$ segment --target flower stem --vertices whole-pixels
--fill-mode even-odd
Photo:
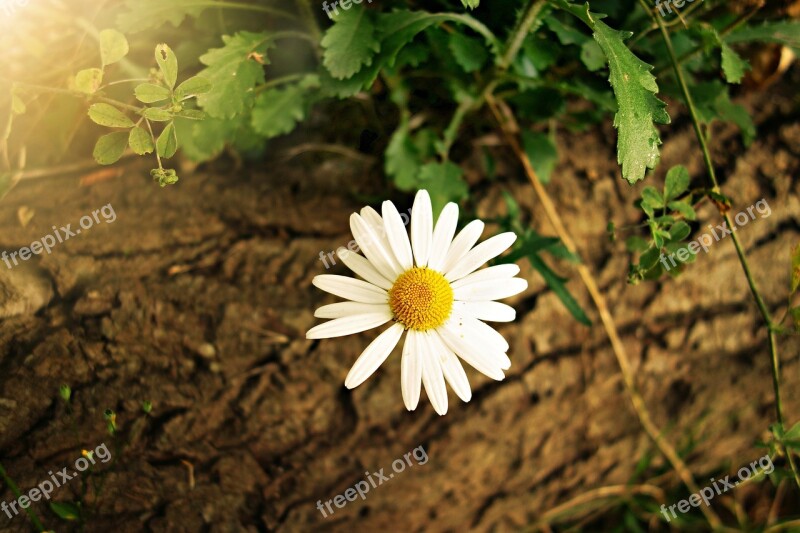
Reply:
[[[731,233],[732,240],[751,292],[767,329],[775,403],[776,419],[780,427],[784,428],[784,419],[780,388],[780,361],[775,336],[775,326],[768,308],[760,292],[757,287],[742,245],[736,233]],[[713,191],[719,193],[720,189],[704,132],[702,130],[695,106],[679,61],[672,43],[670,35],[662,20],[650,11],[649,7],[643,0],[639,0],[639,4],[654,18],[659,27],[671,61],[679,85],[689,111],[691,120],[702,151],[709,178],[713,186]],[[800,474],[793,458],[791,450],[785,449],[796,483],[800,488]],[[721,210],[721,214],[728,227],[733,228],[732,220],[726,211]]]
[[[22,495],[16,483],[12,480],[0,463],[0,476],[18,500]],[[45,529],[35,512],[29,507],[25,508],[25,511],[35,528],[40,532],[44,532]]]

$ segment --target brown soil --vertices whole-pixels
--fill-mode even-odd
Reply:
[[[396,353],[366,384],[351,392],[342,386],[346,372],[376,332],[322,342],[305,340],[316,307],[333,300],[311,286],[313,276],[326,272],[318,256],[350,241],[347,216],[364,204],[352,193],[381,195],[379,168],[338,159],[317,164],[301,158],[246,171],[186,174],[177,187],[158,189],[141,168],[129,168],[121,178],[80,188],[76,177],[23,182],[0,205],[1,249],[13,251],[62,226],[111,202],[118,217],[114,224],[101,223],[10,274],[0,263],[7,318],[0,323],[0,459],[24,491],[76,460],[81,449],[114,442],[105,432],[104,409],[116,410],[121,441],[127,441],[92,512],[87,531],[409,531],[517,531],[550,508],[592,488],[628,482],[639,459],[651,449],[626,396],[615,359],[584,290],[569,264],[554,264],[596,323],[592,329],[576,323],[535,272],[523,266],[531,288],[513,301],[519,320],[499,328],[510,342],[513,365],[505,382],[495,383],[468,369],[475,397],[466,405],[450,395],[451,412],[439,418],[423,396],[417,412],[406,413],[401,399],[399,358]],[[619,227],[640,222],[632,203],[642,186],[631,188],[619,178],[610,126],[583,134],[563,133],[559,138],[561,159],[550,188],[585,260],[596,273],[635,365],[638,383],[657,423],[682,450],[693,444],[686,459],[702,486],[713,471],[731,472],[764,454],[753,442],[764,438],[775,415],[765,334],[730,241],[717,243],[680,278],[627,286],[627,255],[622,242],[609,242],[604,229],[610,219]],[[760,126],[758,141],[746,149],[732,127],[714,128],[713,155],[736,212],[766,197],[773,213],[739,230],[755,275],[771,309],[780,317],[785,307],[791,247],[799,241],[800,124],[794,100],[795,79],[744,99]],[[517,167],[501,148],[500,181],[473,189],[477,214],[486,218],[502,212],[501,189],[513,191],[540,233],[553,234]],[[429,454],[428,464],[411,467],[326,519],[315,507],[357,483],[420,445]],[[704,170],[690,126],[671,106],[675,121],[666,136],[660,173],[676,163],[686,163],[699,186]],[[800,344],[797,337],[780,337],[785,408],[790,421],[800,420]],[[29,531],[25,517],[0,516],[1,531]],[[57,390],[64,382],[73,388],[74,427]],[[69,531],[40,502],[33,508],[57,531]],[[712,207],[699,211],[702,226],[722,223]],[[81,484],[75,481],[55,494],[58,500],[73,499]],[[22,205],[36,213],[23,229],[16,213]],[[748,512],[763,522],[769,507],[757,502]],[[799,510],[796,492],[784,498],[784,511]],[[679,484],[669,473],[656,481],[665,488]],[[152,400],[152,415],[142,416],[140,404]],[[737,499],[763,490],[740,488]],[[657,458],[648,473],[655,473],[663,463]],[[13,499],[7,488],[0,500]]]

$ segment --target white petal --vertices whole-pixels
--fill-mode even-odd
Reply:
[[[441,366],[440,355],[430,337],[428,332],[423,332],[418,335],[418,346],[417,350],[422,362],[422,381],[429,399],[433,406],[435,411],[440,415],[446,414],[448,407],[448,397],[444,377]]]
[[[450,327],[446,324],[436,330],[447,347],[454,351],[458,356],[484,375],[498,381],[502,381],[505,377],[501,367],[501,363],[495,358],[483,352],[482,348],[478,346],[473,346],[455,330]]]
[[[362,353],[349,372],[344,385],[349,389],[354,388],[361,384],[373,374],[383,363],[397,344],[404,330],[401,324],[397,323],[379,335]]]
[[[365,303],[371,303],[375,304],[388,302],[388,293],[384,290],[374,285],[364,281],[339,275],[330,275],[326,274],[317,276],[311,281],[314,285],[322,290],[349,300]]]
[[[307,332],[306,339],[318,339],[339,337],[361,332],[378,327],[391,320],[392,316],[391,312],[387,310],[388,311],[375,313],[349,316],[328,321],[313,328]]]
[[[412,210],[411,221],[411,241],[417,268],[427,266],[431,250],[433,225],[432,216],[432,210],[430,198],[426,190],[420,190],[416,195]]]
[[[445,278],[449,281],[455,281],[471,273],[488,261],[499,255],[506,250],[513,244],[517,237],[513,232],[506,232],[488,239],[471,250],[460,260],[445,274]]]
[[[475,220],[466,225],[460,233],[456,236],[447,252],[442,271],[446,272],[453,268],[469,251],[479,239],[484,229],[484,223],[479,220]]]
[[[502,264],[483,269],[468,275],[456,281],[451,284],[452,288],[455,289],[474,283],[485,281],[500,279],[511,278],[518,274],[520,270],[519,266],[515,264]]]
[[[454,315],[449,321],[453,327],[462,332],[467,340],[472,344],[479,344],[492,353],[504,353],[508,351],[509,345],[505,338],[492,327],[481,321],[471,317]]]
[[[379,273],[375,267],[364,257],[341,246],[337,251],[337,254],[340,258],[350,270],[367,281],[377,286],[387,290],[392,287],[392,283]]]
[[[442,211],[437,222],[433,233],[432,242],[432,247],[428,263],[428,267],[436,271],[442,272],[446,256],[453,239],[457,225],[459,212],[457,204],[451,202],[446,205]]]
[[[401,366],[401,386],[403,399],[407,410],[411,411],[415,410],[418,405],[420,396],[422,373],[422,364],[420,358],[419,348],[417,347],[416,336],[419,334],[414,330],[409,330],[404,345]]]
[[[480,320],[496,322],[510,322],[515,319],[516,313],[514,308],[503,303],[491,301],[477,301],[471,302],[459,301],[455,301],[454,304],[453,312],[462,316],[468,316]]]
[[[329,319],[343,318],[343,317],[362,314],[368,314],[381,312],[390,308],[386,303],[380,304],[371,304],[350,301],[346,302],[340,302],[322,306],[316,310],[314,316],[318,318]]]
[[[382,206],[383,218],[387,234],[388,242],[400,265],[405,270],[410,270],[414,265],[414,261],[411,247],[406,228],[394,204],[390,201],[385,201]]]
[[[388,238],[387,231],[384,220],[378,212],[370,206],[365,206],[360,212],[363,219],[368,223],[375,233],[381,246],[388,251],[390,257],[390,261],[394,270],[401,273],[405,270],[401,266],[391,246]]]
[[[350,219],[351,230],[360,248],[366,257],[381,275],[391,282],[393,282],[401,272],[399,265],[395,267],[396,260],[390,250],[387,250],[382,243],[380,237],[371,225],[358,214],[354,213]]]
[[[493,280],[480,282],[467,285],[454,289],[454,299],[464,301],[473,301],[496,300],[506,298],[520,293],[526,290],[528,286],[527,280],[520,278],[511,278],[509,279]]]
[[[433,334],[430,336],[440,355],[440,361],[444,377],[462,401],[469,402],[472,396],[470,384],[462,365],[455,354],[444,343],[438,334]]]

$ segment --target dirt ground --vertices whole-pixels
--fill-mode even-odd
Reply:
[[[395,354],[371,379],[351,393],[342,386],[350,366],[377,331],[342,339],[306,341],[315,307],[334,300],[310,285],[315,274],[346,272],[340,264],[327,271],[318,256],[350,241],[348,214],[385,194],[379,163],[300,157],[287,161],[276,154],[265,163],[233,170],[217,167],[184,176],[178,186],[160,190],[141,167],[129,166],[121,177],[83,187],[75,176],[25,181],[0,203],[0,249],[13,251],[97,209],[111,203],[118,219],[100,223],[11,272],[0,264],[3,321],[0,325],[0,459],[24,492],[77,459],[80,450],[104,444],[118,454],[99,499],[90,498],[89,531],[423,531],[518,531],[554,506],[596,487],[626,483],[651,445],[632,411],[611,348],[582,286],[568,264],[553,263],[596,324],[589,329],[576,322],[530,268],[522,265],[530,289],[512,301],[519,319],[498,329],[509,341],[512,366],[504,382],[494,382],[468,368],[474,394],[468,405],[451,396],[451,412],[439,418],[424,397],[415,413],[405,412],[400,391],[400,358]],[[692,265],[690,275],[630,287],[626,282],[628,257],[622,241],[610,242],[605,231],[609,219],[619,227],[640,222],[632,203],[641,187],[631,188],[619,178],[614,151],[615,134],[610,126],[584,133],[559,134],[560,162],[549,186],[586,261],[597,274],[635,366],[638,383],[657,423],[686,456],[702,487],[715,472],[730,472],[764,454],[753,442],[764,438],[775,413],[765,335],[731,242],[718,242]],[[733,127],[715,127],[712,153],[735,213],[765,197],[772,212],[738,231],[770,309],[782,316],[788,286],[790,249],[800,238],[800,122],[796,104],[797,79],[788,79],[766,91],[742,99],[759,124],[759,140],[746,148]],[[553,235],[523,175],[505,150],[499,147],[498,181],[475,183],[471,194],[478,216],[502,214],[501,189],[512,191],[539,232]],[[690,123],[671,106],[674,122],[665,136],[662,164],[653,184],[672,164],[685,163],[699,186],[704,173]],[[421,446],[430,460],[411,466],[326,518],[316,507],[381,469],[392,473],[392,462]],[[780,337],[785,408],[790,421],[800,420],[800,342],[797,337]],[[769,509],[757,486],[738,489],[754,519],[764,520]],[[30,531],[26,518],[0,516],[0,531]],[[118,444],[105,431],[104,410],[117,412]],[[57,531],[70,531],[39,503],[33,507]],[[73,388],[73,417],[57,393],[63,383]],[[711,205],[699,210],[701,225],[722,223]],[[54,494],[57,500],[70,500],[81,490],[75,481]],[[18,210],[24,206],[34,217],[22,228]],[[656,481],[664,488],[679,485],[669,473]],[[789,494],[783,505],[799,509],[798,494]],[[643,478],[653,477],[663,462],[657,458]],[[144,417],[140,405],[151,400],[153,412]],[[409,197],[393,197],[406,210]]]

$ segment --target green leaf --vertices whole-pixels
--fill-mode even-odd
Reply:
[[[738,104],[733,104],[730,99],[728,86],[718,81],[713,82],[697,83],[691,86],[690,90],[694,99],[700,121],[709,124],[715,120],[721,120],[733,122],[740,128],[745,145],[750,145],[756,136],[756,128],[751,117],[745,108]]]
[[[199,59],[207,67],[198,74],[213,83],[210,92],[199,95],[197,99],[198,103],[212,118],[232,118],[250,108],[253,102],[253,90],[255,86],[264,82],[264,65],[269,63],[266,53],[268,49],[274,46],[272,37],[267,32],[257,33],[241,31],[232,36],[223,36],[224,47],[211,49]]]
[[[673,225],[669,232],[669,237],[672,242],[679,242],[683,240],[690,235],[691,231],[690,226],[686,223],[682,221],[679,221]]]
[[[81,519],[81,510],[80,505],[70,502],[50,502],[50,509],[60,518],[67,521],[75,521]]]
[[[137,100],[144,103],[153,103],[163,101],[169,98],[172,92],[168,88],[158,85],[150,83],[144,83],[137,86],[134,91]]]
[[[457,63],[467,73],[481,70],[490,56],[484,44],[480,41],[467,36],[457,31],[450,34],[448,45]]]
[[[121,30],[127,33],[133,33],[159,27],[167,21],[175,27],[180,26],[186,16],[198,17],[204,9],[218,3],[205,0],[126,0],[125,5],[128,10],[118,15],[117,24]]]
[[[744,76],[746,71],[750,69],[749,63],[743,59],[729,46],[725,42],[720,42],[721,52],[721,64],[724,75],[727,81],[731,83],[739,84]]]
[[[99,38],[101,59],[103,67],[110,65],[119,61],[127,55],[129,51],[129,45],[127,40],[122,33],[114,29],[104,29],[99,34]]]
[[[479,6],[480,0],[461,0],[464,7],[471,9],[471,10],[476,8]]]
[[[530,254],[528,259],[532,267],[540,273],[547,285],[557,296],[576,320],[581,323],[587,326],[591,326],[591,321],[585,313],[578,302],[573,297],[565,285],[566,279],[559,276],[536,254]]]
[[[102,83],[103,77],[103,71],[98,68],[90,68],[79,71],[76,75],[74,82],[75,89],[80,92],[86,94],[94,94],[98,89]]]
[[[106,103],[95,103],[90,106],[88,113],[91,120],[97,124],[108,127],[129,128],[134,126],[132,120],[114,106]]]
[[[594,72],[598,71],[605,67],[606,63],[606,56],[596,41],[591,40],[584,43],[581,47],[580,59],[590,72]]]
[[[177,115],[177,116],[185,118],[192,120],[203,120],[206,118],[206,114],[202,111],[194,109],[182,109]]]
[[[128,144],[129,133],[125,131],[121,131],[104,135],[98,139],[93,152],[94,159],[101,165],[109,165],[118,161],[122,156]]]
[[[170,122],[165,128],[159,136],[156,142],[157,154],[163,158],[171,158],[177,150],[178,144],[177,136],[174,123]]]
[[[558,161],[558,153],[557,148],[550,136],[546,134],[537,132],[523,131],[522,136],[524,150],[529,159],[540,182],[547,184],[550,180],[550,176]]]
[[[168,111],[161,108],[152,107],[150,108],[146,108],[140,114],[149,120],[159,122],[165,122],[173,119],[173,115]]]
[[[786,45],[795,48],[800,48],[800,21],[796,20],[782,20],[766,22],[757,26],[747,26],[741,27],[724,37],[724,41],[729,44],[754,41],[771,42]]]
[[[165,82],[170,89],[174,88],[177,80],[178,68],[177,58],[171,48],[166,44],[163,43],[156,46],[155,51],[156,60]]]
[[[321,42],[324,49],[323,62],[325,66],[334,78],[339,79],[350,78],[363,67],[371,65],[375,54],[380,51],[380,44],[376,36],[376,28],[373,22],[369,10],[360,7],[352,8],[335,17],[335,23],[327,31]]]
[[[688,203],[683,201],[673,201],[668,203],[668,208],[673,211],[677,211],[678,213],[682,214],[685,219],[692,221],[696,220],[697,216],[695,211],[693,207]]]
[[[135,154],[142,155],[152,153],[154,149],[152,138],[149,132],[143,128],[137,126],[130,130],[128,143]]]
[[[792,270],[791,275],[791,294],[794,294],[800,287],[800,244],[793,249],[792,255],[792,261],[791,265]]]
[[[666,176],[665,187],[665,197],[666,201],[673,200],[688,190],[690,178],[687,168],[681,165],[677,165],[669,170]]]
[[[555,15],[551,14],[544,18],[544,22],[547,27],[556,34],[561,44],[566,45],[574,44],[581,45],[587,42],[592,42],[591,37],[570,26],[563,24]]]
[[[468,193],[468,186],[462,178],[463,172],[459,166],[449,161],[441,163],[429,163],[422,166],[419,171],[419,177],[420,187],[427,190],[431,198],[434,218],[436,218],[448,202],[457,202],[467,197]]]
[[[644,204],[646,204],[652,208],[655,209],[664,207],[664,200],[658,190],[651,186],[646,186],[642,191],[642,199]]]
[[[252,115],[252,126],[255,132],[265,137],[270,138],[289,133],[305,118],[306,108],[306,102],[303,89],[298,85],[288,85],[278,89],[268,89],[257,96]]]
[[[177,88],[175,92],[176,98],[179,100],[183,100],[192,96],[208,93],[212,88],[212,83],[204,77],[200,76],[194,76],[181,83]]]
[[[408,128],[408,117],[404,117],[400,124],[393,134],[385,152],[385,171],[393,180],[397,188],[402,191],[411,191],[417,189],[419,172],[421,161],[419,151],[411,139]]]
[[[641,253],[645,251],[649,248],[649,244],[646,240],[639,236],[631,236],[626,239],[626,249],[632,253],[637,252]]]
[[[655,78],[650,72],[653,67],[645,63],[633,54],[624,43],[631,33],[614,30],[593,15],[591,26],[594,31],[593,36],[607,57],[610,71],[610,80],[618,105],[618,110],[613,124],[618,130],[618,161],[622,168],[622,176],[632,184],[644,178],[646,170],[655,168],[659,158],[660,137],[654,123],[669,124],[671,119],[665,109],[666,104],[657,98],[658,88]]]

